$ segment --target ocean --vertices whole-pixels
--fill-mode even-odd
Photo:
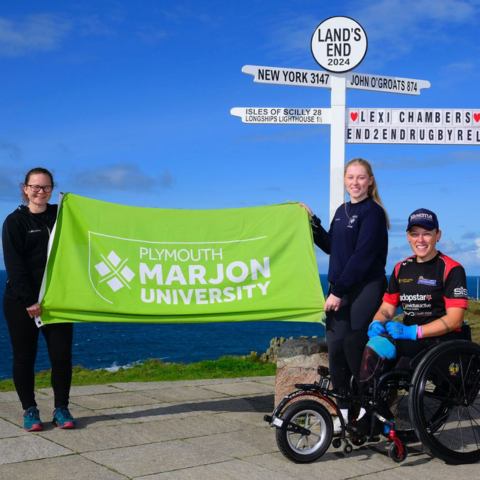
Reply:
[[[194,363],[203,360],[213,360],[225,356],[238,356],[249,355],[252,350],[262,354],[269,348],[271,339],[277,337],[287,338],[305,336],[324,336],[324,327],[319,323],[295,322],[253,322],[186,324],[141,324],[105,323],[74,324],[73,364],[92,369],[109,368],[113,369],[123,366],[128,366],[147,359],[160,359],[166,362]],[[2,307],[0,311],[0,379],[11,378],[12,352],[8,331]],[[51,368],[44,339],[41,334],[35,370],[39,371]],[[6,280],[6,271],[0,271],[0,298],[3,299]],[[320,275],[325,293],[327,286],[326,275]]]
[[[110,323],[75,324],[74,329],[73,364],[92,369],[108,368],[113,369],[123,366],[128,366],[147,359],[160,359],[166,362],[185,363],[192,363],[203,360],[213,360],[225,356],[238,356],[249,355],[252,350],[262,354],[268,349],[272,338],[310,336],[324,337],[324,327],[320,324],[297,322],[269,322],[210,323],[200,324],[157,324],[153,325]],[[2,307],[0,313],[0,379],[11,378],[12,351]],[[36,364],[36,371],[49,369],[50,365],[44,339],[41,334]],[[466,281],[470,297],[477,297],[477,276],[469,276]],[[0,298],[3,298],[6,279],[6,271],[0,271]],[[325,294],[327,291],[327,282],[326,275],[319,275]]]

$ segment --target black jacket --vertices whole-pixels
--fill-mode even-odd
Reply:
[[[7,217],[3,225],[2,236],[4,258],[7,274],[7,284],[5,293],[6,297],[17,300],[26,308],[31,306],[38,302],[39,293],[46,264],[49,238],[56,220],[57,212],[57,205],[47,204],[47,210],[39,214],[32,214],[28,207],[20,206]]]

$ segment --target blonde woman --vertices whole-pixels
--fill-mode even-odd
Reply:
[[[344,180],[345,188],[350,197],[350,201],[343,204],[337,209],[328,231],[323,228],[320,221],[308,207],[304,206],[310,214],[314,241],[317,246],[330,256],[328,274],[329,290],[325,305],[326,319],[326,338],[328,346],[330,371],[333,387],[337,389],[347,384],[351,375],[345,355],[343,343],[345,337],[351,330],[367,330],[373,316],[380,306],[387,283],[385,273],[385,268],[388,246],[388,233],[389,223],[388,216],[379,196],[377,186],[370,163],[364,159],[356,158],[347,163],[344,172]],[[348,407],[338,401],[344,419],[348,422]],[[333,424],[337,433],[341,430],[338,418]]]

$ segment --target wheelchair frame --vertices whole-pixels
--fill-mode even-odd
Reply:
[[[418,438],[429,453],[450,464],[477,463],[480,459],[480,345],[466,340],[453,340],[440,343],[422,354],[414,369],[392,370],[386,372],[370,386],[369,393],[360,397],[353,392],[351,385],[338,391],[330,389],[329,371],[327,367],[318,367],[319,381],[312,384],[295,384],[297,390],[288,395],[276,406],[271,415],[265,415],[264,420],[276,429],[277,445],[284,456],[297,463],[308,463],[318,460],[330,447],[339,448],[344,445],[343,451],[347,454],[353,452],[353,447],[380,440],[376,433],[380,422],[385,437],[391,443],[387,454],[396,462],[402,462],[408,455],[407,443]],[[370,433],[363,437],[347,436],[343,417],[336,402],[337,398],[353,407],[366,407],[372,417]],[[397,398],[395,414],[402,413],[393,421],[386,419],[375,410],[381,400],[386,399],[393,393]],[[341,435],[333,438],[332,415],[324,405],[328,405],[341,422]],[[408,409],[400,408],[401,404],[405,405],[408,400]]]

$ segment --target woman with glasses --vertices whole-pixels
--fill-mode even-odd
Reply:
[[[41,316],[42,310],[38,301],[41,284],[47,260],[48,243],[57,215],[57,205],[48,204],[54,187],[53,175],[45,168],[34,168],[28,172],[22,185],[21,184],[23,204],[8,216],[3,224],[2,237],[4,257],[7,274],[7,283],[3,303],[5,316],[9,330],[13,351],[13,378],[16,390],[24,410],[24,428],[28,431],[42,431],[43,427],[35,399],[34,384],[34,366],[36,358],[39,333],[40,329],[36,326],[35,318]],[[67,429],[75,428],[76,424],[68,409],[69,397],[72,375],[72,352],[73,324],[64,323],[42,326],[41,331],[46,341],[52,368],[51,379],[54,395],[53,423],[60,428]]]

